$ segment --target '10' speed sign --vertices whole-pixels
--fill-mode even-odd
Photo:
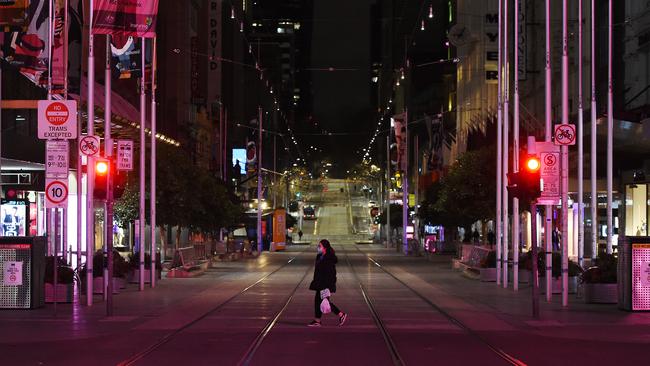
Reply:
[[[67,180],[61,179],[51,179],[47,178],[45,183],[46,203],[46,208],[67,208],[68,190],[68,185]]]

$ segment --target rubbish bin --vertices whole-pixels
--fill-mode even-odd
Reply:
[[[0,237],[0,309],[32,309],[44,306],[44,286],[46,243],[46,237]]]
[[[619,293],[619,308],[629,311],[650,311],[650,237],[627,236],[629,237],[619,238],[618,279]]]

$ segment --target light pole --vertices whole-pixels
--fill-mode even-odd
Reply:
[[[263,249],[262,236],[262,206],[261,202],[262,184],[262,141],[263,119],[263,115],[262,108],[260,105],[258,108],[258,145],[256,150],[257,152],[258,173],[257,188],[257,235],[258,255],[261,255]]]

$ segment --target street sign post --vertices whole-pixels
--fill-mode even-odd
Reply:
[[[77,102],[73,100],[58,101],[46,100],[40,100],[38,103],[38,139],[77,139]]]
[[[67,208],[68,190],[68,186],[67,179],[58,179],[46,178],[45,186],[46,200],[46,208]]]
[[[79,139],[79,152],[83,155],[89,157],[94,157],[98,155],[100,148],[100,142],[99,137],[95,136],[84,136]]]
[[[67,181],[69,165],[69,144],[67,140],[46,140],[46,150],[45,169],[47,178],[59,178]]]
[[[576,141],[576,128],[574,124],[559,124],[555,125],[554,132],[554,137],[555,145],[562,146],[575,145]]]
[[[133,140],[117,140],[117,170],[122,171],[129,171],[133,170]]]

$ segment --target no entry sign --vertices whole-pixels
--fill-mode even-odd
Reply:
[[[57,179],[46,179],[45,194],[46,192],[46,208],[67,208],[68,190],[68,185],[67,180]]]
[[[38,139],[73,139],[77,138],[77,102],[73,100],[58,101],[42,100],[38,102]]]

